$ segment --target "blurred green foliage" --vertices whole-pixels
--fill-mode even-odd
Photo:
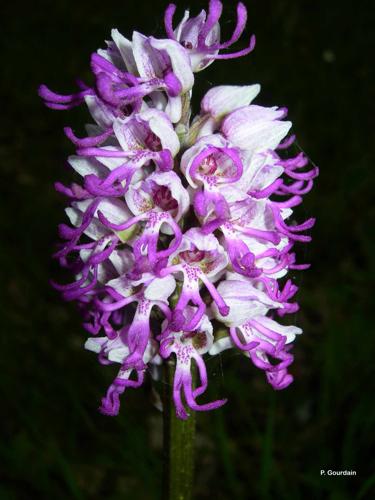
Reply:
[[[224,409],[199,416],[197,447],[196,499],[301,499],[359,500],[375,498],[374,428],[375,424],[373,349],[374,231],[374,205],[370,203],[375,179],[371,146],[374,116],[369,113],[371,80],[369,55],[374,43],[371,20],[374,3],[313,0],[249,0],[249,29],[257,34],[257,48],[249,58],[215,64],[198,76],[200,92],[217,83],[262,83],[262,92],[257,102],[266,105],[287,105],[300,145],[322,169],[314,190],[308,197],[298,216],[317,216],[313,244],[300,252],[300,261],[312,261],[312,268],[299,277],[301,312],[292,319],[306,331],[295,346],[294,386],[275,394],[259,372],[242,356],[231,353],[210,360],[211,396],[230,397]],[[77,77],[89,79],[89,54],[109,37],[110,27],[118,27],[126,36],[134,29],[161,36],[164,1],[129,0],[125,2],[56,0],[30,3],[8,2],[1,7],[5,26],[2,39],[2,136],[0,158],[2,214],[1,221],[1,389],[2,393],[0,459],[0,498],[6,500],[53,499],[159,499],[161,488],[161,414],[151,406],[151,386],[126,393],[120,417],[112,419],[99,415],[95,409],[115,370],[99,366],[94,356],[82,349],[85,336],[74,306],[62,303],[47,281],[59,273],[50,258],[57,237],[56,226],[63,218],[64,201],[53,192],[53,181],[72,179],[63,162],[72,149],[61,128],[70,123],[79,133],[87,115],[83,109],[65,113],[51,112],[43,107],[36,94],[37,85],[43,81],[55,90],[68,93]],[[320,477],[320,469],[356,469],[357,477]],[[235,2],[226,2],[224,31],[230,30]],[[189,2],[194,9],[206,7],[200,2]],[[186,4],[178,0],[180,12]]]

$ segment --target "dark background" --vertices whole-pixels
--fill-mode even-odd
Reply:
[[[219,411],[198,416],[195,499],[362,499],[375,498],[374,447],[375,410],[373,298],[374,290],[374,205],[370,202],[374,191],[373,124],[370,71],[373,48],[373,1],[350,2],[319,0],[248,0],[249,28],[258,37],[255,53],[244,59],[216,63],[197,76],[199,92],[221,83],[243,84],[260,82],[263,90],[256,103],[287,106],[300,145],[322,170],[314,190],[307,197],[298,217],[317,216],[313,242],[299,260],[312,262],[312,269],[297,276],[301,309],[294,321],[305,330],[295,345],[294,385],[277,394],[265,383],[263,374],[241,356],[229,352],[209,362],[212,396],[229,397],[229,403]],[[3,22],[1,104],[2,142],[0,157],[2,202],[1,225],[1,429],[4,435],[0,442],[0,499],[161,499],[161,414],[151,405],[150,386],[126,393],[118,419],[98,415],[96,408],[116,369],[101,367],[93,354],[83,350],[85,335],[74,305],[62,303],[47,281],[58,272],[50,258],[57,236],[56,225],[64,219],[64,200],[53,191],[53,181],[73,179],[64,166],[64,158],[74,150],[61,131],[69,123],[80,133],[88,115],[83,108],[69,112],[53,112],[43,107],[36,94],[38,84],[44,82],[54,90],[69,93],[77,76],[89,81],[89,55],[109,37],[111,26],[130,36],[132,29],[162,37],[162,15],[166,2],[160,0],[96,1],[59,0],[52,2],[7,2],[2,8]],[[357,477],[320,478],[320,469],[356,469]],[[226,2],[224,30],[229,31],[234,18],[234,2]],[[205,2],[189,2],[194,12],[206,6]],[[178,1],[180,15],[189,4]]]

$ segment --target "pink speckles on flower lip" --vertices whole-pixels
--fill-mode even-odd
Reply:
[[[290,351],[294,339],[302,331],[297,327],[278,324],[276,317],[296,312],[299,306],[293,300],[298,288],[287,275],[291,271],[306,269],[308,264],[298,263],[293,249],[296,242],[307,243],[312,239],[308,232],[315,223],[312,217],[299,224],[292,219],[293,210],[312,187],[319,168],[310,166],[303,152],[288,158],[287,151],[296,136],[288,136],[292,123],[286,120],[286,108],[264,107],[251,103],[261,90],[259,85],[212,87],[202,98],[199,116],[191,117],[195,73],[217,60],[243,56],[253,51],[255,39],[252,35],[246,48],[230,53],[226,50],[239,41],[246,27],[247,11],[242,2],[237,5],[237,20],[231,37],[225,43],[220,40],[221,1],[209,0],[209,9],[192,18],[187,10],[182,20],[174,29],[175,4],[168,5],[165,15],[167,38],[159,39],[134,32],[130,41],[114,30],[107,48],[91,55],[91,68],[96,82],[91,89],[80,81],[78,92],[68,95],[55,94],[42,84],[38,92],[51,109],[68,109],[86,102],[94,122],[87,127],[88,137],[79,138],[69,126],[63,130],[76,148],[76,154],[68,162],[83,181],[67,187],[57,182],[56,189],[68,197],[70,206],[65,210],[71,224],[58,226],[62,242],[55,256],[74,276],[74,282],[62,285],[53,283],[65,300],[76,300],[83,315],[84,329],[91,334],[84,347],[97,353],[100,364],[120,363],[120,368],[101,403],[100,412],[115,416],[120,410],[120,397],[126,389],[140,387],[150,367],[153,374],[163,361],[173,356],[175,361],[173,395],[177,417],[187,419],[189,410],[206,411],[221,407],[227,399],[198,404],[208,385],[205,359],[226,349],[237,349],[262,371],[274,389],[284,389],[294,380],[288,369],[294,358]],[[198,383],[192,387],[192,362],[197,367]],[[213,331],[213,320],[222,324],[219,334]]]
[[[188,365],[194,351],[193,347],[190,345],[178,345],[177,349],[176,350],[176,355],[179,362],[185,365]]]

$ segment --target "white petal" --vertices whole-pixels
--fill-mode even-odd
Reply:
[[[178,137],[168,116],[166,113],[154,109],[150,109],[150,110],[140,113],[140,118],[148,122],[150,128],[153,133],[160,139],[163,149],[168,149],[171,153],[173,157],[177,154],[180,148],[180,143]]]
[[[264,315],[268,312],[269,308],[264,304],[251,297],[247,300],[241,300],[234,298],[230,299],[223,297],[226,303],[230,308],[229,314],[225,317],[221,315],[217,308],[216,304],[213,304],[213,309],[216,319],[228,326],[238,326],[243,324],[250,319],[259,315]]]
[[[146,130],[146,126],[139,120],[138,115],[135,117],[132,116],[124,120],[122,119],[116,119],[113,124],[113,129],[116,137],[123,151],[132,151],[142,149],[144,145],[143,142],[145,138]]]
[[[93,174],[101,178],[107,174],[108,172],[107,168],[100,163],[99,161],[94,158],[88,158],[80,156],[68,156],[68,162],[72,167],[75,171],[83,177],[87,175]]]
[[[133,54],[140,76],[147,79],[159,78],[163,76],[163,71],[164,67],[155,53],[155,50],[150,46],[149,38],[135,31],[134,30],[132,39],[133,43]]]
[[[119,199],[113,198],[111,199],[103,199],[100,203],[96,212],[101,211],[107,219],[115,224],[120,224],[126,222],[132,215],[128,209],[125,203]]]
[[[240,326],[250,319],[260,315],[265,315],[269,309],[282,306],[280,304],[270,299],[267,294],[256,288],[248,281],[236,280],[225,280],[220,283],[218,287],[218,291],[230,308],[228,316],[223,317],[219,312],[215,303],[212,307],[215,317],[228,326]]]
[[[123,276],[114,279],[107,282],[107,286],[111,287],[113,289],[124,297],[128,297],[132,295],[134,292],[133,288],[131,284],[128,279]]]
[[[276,147],[287,134],[293,124],[288,121],[280,121],[276,119],[283,115],[284,111],[276,108],[263,108],[259,106],[251,106],[239,109],[228,115],[224,120],[221,129],[226,138],[235,145],[252,153],[269,149],[275,149]]]
[[[175,30],[176,39],[180,42],[190,42],[193,46],[197,46],[198,42],[198,38],[201,30],[205,22],[206,18],[206,13],[203,9],[197,16],[190,18],[189,14],[189,10],[186,10],[183,18]]]
[[[157,172],[151,175],[148,179],[152,181],[161,186],[167,186],[169,189],[173,198],[177,201],[178,205],[178,209],[176,215],[175,213],[174,219],[178,222],[181,218],[188,210],[190,206],[190,198],[188,193],[186,189],[184,188],[180,179],[176,173],[171,171],[172,172]]]
[[[133,50],[132,43],[122,35],[120,33],[117,29],[112,29],[111,34],[113,40],[115,44],[119,50],[122,57],[125,63],[127,69],[129,73],[137,74],[137,68],[135,60],[133,54]]]
[[[88,95],[84,97],[87,106],[91,115],[98,125],[104,129],[105,129],[111,126],[115,118],[114,114],[106,104],[95,96]]]
[[[97,53],[105,59],[112,63],[114,66],[123,71],[126,71],[126,67],[123,59],[119,50],[116,45],[113,41],[106,41],[107,47],[107,49],[99,49],[98,48]]]
[[[130,250],[124,249],[119,250],[115,249],[112,253],[109,258],[113,265],[119,275],[122,275],[129,271],[134,265],[134,258],[132,253]]]
[[[248,86],[221,86],[215,87],[209,90],[204,97],[201,104],[201,108],[203,112],[208,113],[215,118],[219,120],[229,113],[241,107],[249,105],[252,100],[257,96],[260,91],[260,85],[258,84]]]
[[[125,199],[128,207],[134,215],[139,215],[145,212],[150,210],[154,207],[154,203],[151,195],[150,195],[142,189],[143,181],[138,182],[130,185],[128,190],[125,195]]]
[[[224,351],[230,349],[234,347],[233,341],[232,341],[230,336],[225,336],[219,339],[220,340],[215,341],[211,348],[210,347],[209,354],[212,356],[219,354]]]
[[[165,111],[169,117],[172,123],[176,123],[181,119],[182,111],[182,103],[181,96],[171,97],[169,95]]]
[[[95,241],[111,233],[111,231],[106,228],[97,220],[94,218],[92,222],[89,226],[84,232],[85,236],[86,235]],[[64,210],[73,226],[77,227],[81,224],[82,218],[82,211],[73,207],[69,207]]]
[[[120,200],[116,199],[103,199],[97,208],[91,223],[84,232],[85,234],[94,240],[97,240],[105,236],[113,233],[113,231],[107,228],[98,220],[97,215],[98,211],[101,211],[107,219],[116,224],[124,222],[132,216],[131,212],[127,209],[126,204]],[[84,200],[79,202],[73,202],[72,207],[68,207],[65,211],[72,225],[78,227],[81,223],[83,213],[91,203],[93,200]]]
[[[168,298],[173,292],[176,286],[175,279],[170,275],[163,278],[155,278],[146,288],[144,294],[146,299],[151,300],[159,300],[167,302]]]
[[[190,185],[194,188],[198,188],[197,184],[193,180],[190,175],[190,169],[195,157],[199,155],[207,146],[224,147],[228,146],[228,143],[225,139],[221,134],[213,134],[211,135],[205,136],[198,140],[193,146],[186,150],[182,156],[181,161],[181,170],[185,175],[186,179]]]
[[[174,255],[170,256],[170,261],[173,261],[174,256],[186,250],[191,250],[193,246],[202,251],[212,251],[216,253],[215,259],[211,262],[209,268],[204,269],[204,272],[211,282],[217,281],[228,264],[228,258],[227,253],[214,235],[212,234],[205,235],[198,228],[191,228],[184,235],[178,251]]]
[[[108,341],[108,337],[98,337],[94,338],[88,338],[84,344],[84,348],[88,350],[96,353],[100,353],[104,344]]]
[[[122,347],[124,348],[113,349],[109,351],[108,356],[108,360],[113,362],[122,363],[124,360],[129,354],[129,349],[126,347]],[[130,376],[132,370],[128,370],[128,375]]]

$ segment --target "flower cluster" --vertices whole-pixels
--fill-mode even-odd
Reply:
[[[238,3],[236,24],[229,41],[221,42],[219,20],[223,11],[220,0],[210,0],[208,11],[191,18],[187,10],[179,25],[172,26],[176,5],[170,5],[165,12],[166,39],[159,39],[134,32],[130,41],[113,29],[107,47],[91,55],[91,67],[95,83],[90,87],[79,81],[78,92],[61,96],[42,85],[38,92],[49,108],[68,109],[85,102],[95,123],[86,126],[87,137],[80,138],[67,126],[65,133],[78,149],[67,161],[83,181],[66,186],[58,182],[55,188],[69,198],[69,207],[65,210],[71,224],[58,226],[62,241],[56,255],[62,266],[71,270],[75,277],[71,284],[53,284],[67,301],[76,300],[83,314],[85,328],[91,335],[84,347],[97,353],[101,364],[119,363],[121,368],[102,401],[100,410],[109,416],[118,414],[121,394],[128,388],[141,386],[147,369],[154,375],[163,361],[172,357],[175,364],[173,395],[177,415],[183,419],[188,417],[187,409],[208,410],[220,407],[225,399],[200,404],[196,401],[207,389],[207,373],[204,358],[230,348],[238,349],[266,374],[268,382],[276,389],[283,389],[293,381],[287,367],[292,363],[291,344],[301,328],[281,325],[275,318],[297,311],[298,305],[291,300],[298,288],[286,276],[289,270],[306,269],[309,265],[297,264],[293,247],[296,242],[308,242],[311,237],[303,233],[314,225],[313,218],[297,225],[291,218],[293,208],[301,203],[303,194],[309,191],[318,172],[301,153],[288,158],[285,153],[295,138],[289,134],[291,122],[285,120],[287,109],[251,104],[261,89],[258,85],[212,87],[203,98],[199,114],[192,118],[190,105],[195,74],[216,60],[244,56],[253,50],[255,42],[253,35],[244,50],[228,52],[229,48],[239,40],[245,28],[247,16],[244,4]],[[192,383],[192,369],[196,365],[198,381]]]

